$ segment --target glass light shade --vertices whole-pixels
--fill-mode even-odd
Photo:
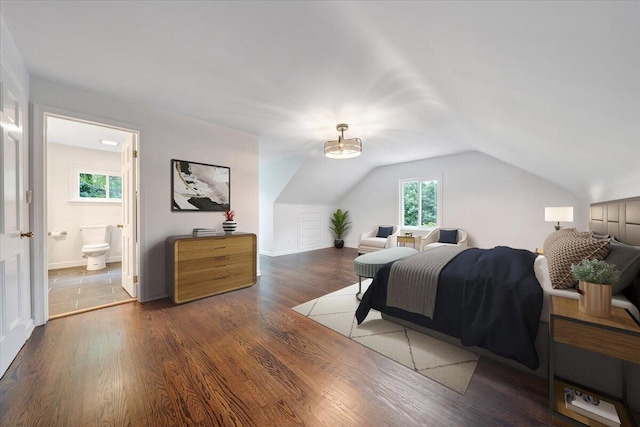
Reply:
[[[545,207],[545,221],[554,222],[573,222],[573,207]]]
[[[345,159],[357,157],[362,153],[362,142],[359,138],[345,139],[340,136],[338,140],[328,141],[324,143],[324,153],[326,157],[334,159]]]

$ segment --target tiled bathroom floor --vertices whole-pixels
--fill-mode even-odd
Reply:
[[[123,301],[131,299],[129,294],[121,287],[121,263],[108,263],[106,269],[95,271],[87,271],[85,266],[52,270],[48,271],[49,291],[49,317],[99,306],[105,304]]]

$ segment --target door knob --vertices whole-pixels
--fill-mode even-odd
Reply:
[[[117,228],[121,228],[122,229],[123,228],[123,224],[117,224]]]
[[[25,237],[32,238],[34,234],[34,233],[30,231],[28,232],[22,232],[20,233],[20,237],[21,239]]]

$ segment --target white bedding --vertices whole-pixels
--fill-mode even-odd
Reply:
[[[552,287],[548,269],[547,259],[541,255],[534,261],[534,270],[536,277],[541,285],[544,293],[543,305],[540,318],[541,322],[548,322],[549,312],[549,307],[551,296],[558,296],[575,299],[579,299],[579,295],[576,289],[555,289]],[[612,306],[619,307],[626,309],[638,320],[640,320],[640,313],[637,307],[621,294],[613,295]]]

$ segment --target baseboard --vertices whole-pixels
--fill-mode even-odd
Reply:
[[[79,259],[81,260],[76,260],[60,262],[50,263],[48,265],[48,270],[52,270],[66,268],[84,266],[88,265],[86,259]],[[121,262],[121,256],[115,256],[111,257],[106,257],[106,263]]]
[[[262,250],[259,251],[260,254],[265,256],[274,257],[293,254],[313,251],[321,249],[332,248],[334,245],[327,245],[325,246],[318,246],[310,248],[301,249],[297,249],[284,251],[274,252]]]

